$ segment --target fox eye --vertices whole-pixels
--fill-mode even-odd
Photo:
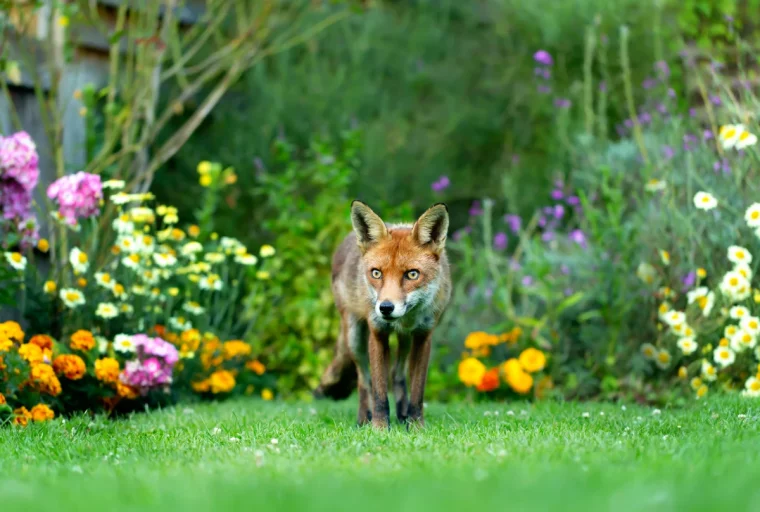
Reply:
[[[410,280],[414,280],[418,279],[420,274],[418,270],[410,270],[406,272],[406,278]]]
[[[371,271],[371,275],[374,279],[378,279],[382,278],[382,272],[378,269],[372,269]]]

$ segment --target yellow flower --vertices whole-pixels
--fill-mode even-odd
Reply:
[[[194,238],[198,237],[200,234],[200,228],[196,225],[191,225],[187,230],[189,235]]]
[[[51,408],[44,404],[38,404],[31,409],[30,413],[32,418],[35,422],[39,422],[48,421],[54,419],[55,415]]]
[[[13,321],[7,321],[0,324],[0,340],[11,340],[17,343],[23,343],[25,334],[21,327],[17,322]]]
[[[476,386],[481,382],[482,378],[486,371],[486,367],[482,362],[475,358],[469,357],[460,362],[458,368],[458,374],[460,381],[468,387],[472,387]]]
[[[115,359],[108,357],[95,360],[95,375],[97,379],[105,383],[112,384],[117,382],[119,378],[120,370],[119,362]]]
[[[671,260],[669,252],[665,250],[661,250],[659,251],[661,259],[661,260],[664,265],[670,265]]]
[[[531,389],[533,385],[533,379],[531,375],[524,371],[512,371],[507,374],[507,383],[514,391],[520,394],[527,394]]]
[[[231,392],[236,383],[234,375],[229,370],[216,370],[209,378],[210,391],[214,394]]]
[[[191,383],[191,386],[194,391],[198,393],[205,393],[209,392],[210,386],[210,382],[208,378],[204,380]]]
[[[263,400],[268,401],[272,400],[274,396],[272,391],[270,389],[266,388],[261,392],[261,396]]]
[[[47,294],[55,294],[57,287],[56,283],[53,281],[49,280],[44,283],[43,287],[43,291]]]
[[[270,279],[271,276],[269,272],[261,270],[256,272],[256,278],[262,280],[266,280]]]
[[[42,349],[53,349],[53,341],[51,337],[47,335],[41,334],[43,335],[38,335],[32,336],[28,343],[36,345]]]
[[[655,363],[659,368],[663,369],[667,369],[670,365],[672,358],[670,354],[667,350],[660,350],[656,355],[655,359]]]
[[[696,395],[697,398],[701,398],[705,396],[707,394],[708,390],[708,389],[707,385],[702,384],[697,390]]]
[[[62,391],[60,382],[54,371],[53,367],[48,364],[37,364],[32,366],[30,374],[30,381],[35,384],[35,388],[39,391],[54,396],[59,395]]]
[[[85,375],[86,369],[84,361],[78,355],[63,354],[65,355],[59,355],[53,362],[53,367],[57,374],[62,374],[67,378],[71,380],[79,380]]]
[[[198,164],[197,168],[197,172],[202,175],[208,174],[212,169],[212,165],[211,162],[206,161],[202,161]]]
[[[224,343],[222,347],[223,352],[225,359],[229,360],[238,357],[242,357],[247,356],[251,354],[251,346],[243,341],[239,340],[232,340]]]
[[[477,331],[469,334],[464,343],[465,347],[471,350],[478,350],[486,346],[493,346],[497,344],[499,340],[498,336],[493,335],[482,331]]]
[[[70,20],[68,16],[63,15],[58,18],[58,24],[59,26],[64,28],[69,26],[70,22]]]
[[[32,418],[31,414],[25,407],[21,407],[14,410],[14,415],[13,424],[16,425],[25,427]]]
[[[42,363],[44,359],[42,349],[38,345],[34,344],[25,344],[19,347],[18,353],[21,357],[32,365]]]
[[[84,278],[80,277],[77,281],[77,285],[81,288],[83,288],[87,286],[87,280]]]
[[[276,252],[274,247],[270,245],[266,244],[268,245],[263,245],[260,249],[260,256],[263,258],[274,256],[275,252]]]
[[[199,182],[202,187],[209,187],[212,183],[212,179],[211,175],[207,174],[202,174],[199,179]]]
[[[79,330],[71,335],[70,340],[70,348],[73,350],[77,350],[81,351],[86,352],[90,350],[95,347],[95,340],[93,335],[90,331],[86,330]]]
[[[703,279],[706,277],[707,273],[705,269],[700,267],[700,268],[697,269],[696,273],[698,278]]]
[[[679,378],[684,379],[686,379],[688,376],[688,372],[686,367],[685,366],[681,366],[678,371],[678,374]]]
[[[49,243],[47,239],[43,238],[42,238],[38,241],[37,246],[38,250],[39,250],[44,253],[47,253],[49,250]]]
[[[542,351],[531,347],[522,352],[519,357],[519,361],[524,370],[530,373],[534,373],[543,369],[546,363],[546,357]]]
[[[116,384],[116,388],[118,396],[128,399],[133,399],[138,398],[139,394],[136,389],[121,382],[121,380],[117,380]]]
[[[262,375],[266,371],[266,367],[262,363],[257,360],[253,360],[246,363],[246,368],[252,371],[258,375]]]

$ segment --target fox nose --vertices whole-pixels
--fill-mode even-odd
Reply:
[[[394,309],[394,305],[392,302],[388,301],[383,301],[379,306],[380,313],[384,316],[389,316],[393,313]]]

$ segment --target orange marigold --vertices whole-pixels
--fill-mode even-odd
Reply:
[[[35,344],[28,343],[23,345],[19,348],[18,352],[21,357],[32,365],[42,363],[44,358],[42,349]]]
[[[77,350],[87,352],[94,348],[96,343],[93,335],[90,331],[86,330],[79,330],[72,334],[70,340],[70,346],[72,350]]]
[[[477,390],[483,392],[487,392],[495,390],[499,387],[499,372],[498,368],[492,368],[485,373],[482,378],[480,383],[477,386]]]
[[[209,392],[210,388],[210,383],[209,378],[201,381],[191,383],[191,386],[194,391],[198,393],[205,393]]]
[[[0,394],[0,405],[5,405],[7,402],[5,397],[1,392]]]
[[[7,321],[0,324],[0,340],[9,339],[18,343],[23,343],[24,339],[24,332],[21,327],[17,322],[13,321]]]
[[[21,407],[14,410],[14,415],[13,424],[26,427],[30,419],[32,419],[31,413],[25,407]]]
[[[530,347],[532,348],[525,348],[520,355],[520,363],[527,373],[534,373],[543,370],[546,365],[546,357],[543,352],[542,352],[536,348]]]
[[[82,358],[76,355],[64,354],[64,355],[57,356],[53,362],[53,368],[57,374],[62,374],[67,378],[71,380],[79,380],[85,375],[86,367]]]
[[[53,341],[51,337],[47,335],[41,334],[40,335],[36,335],[31,338],[27,343],[36,345],[42,349],[53,349]]]
[[[477,331],[469,334],[465,340],[465,347],[471,350],[479,350],[485,347],[496,345],[499,341],[499,337],[482,331]]]
[[[458,377],[462,383],[469,387],[478,386],[482,380],[486,371],[485,365],[476,358],[469,357],[460,362],[458,368]]]
[[[239,340],[232,340],[223,343],[223,351],[225,359],[229,360],[238,357],[242,357],[247,356],[251,354],[251,346],[243,341]]]
[[[103,358],[95,361],[95,375],[98,380],[109,384],[116,383],[119,377],[120,371],[119,363],[116,359],[108,357]]]
[[[120,397],[128,399],[134,399],[139,396],[138,392],[132,387],[121,382],[121,380],[117,380],[117,393]]]
[[[257,360],[253,360],[246,363],[246,368],[252,371],[258,375],[262,375],[266,370],[266,366]]]
[[[34,406],[30,412],[32,418],[35,422],[39,422],[46,421],[54,419],[55,414],[51,408],[44,404],[39,404]]]
[[[230,372],[226,370],[218,370],[209,376],[209,382],[210,390],[214,394],[231,392],[236,383],[234,375]]]
[[[54,396],[58,396],[62,390],[60,382],[54,371],[53,367],[48,364],[37,364],[31,367],[30,380],[35,386],[35,388],[41,392]]]

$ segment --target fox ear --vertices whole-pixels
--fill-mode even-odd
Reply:
[[[358,244],[362,252],[366,252],[370,246],[388,236],[387,227],[380,217],[367,205],[360,201],[356,200],[352,202],[351,211],[351,218],[354,230],[357,237]]]
[[[434,252],[438,254],[442,252],[445,246],[449,224],[449,218],[447,206],[442,203],[438,203],[424,212],[414,225],[412,233],[417,242],[423,246],[429,246]]]

